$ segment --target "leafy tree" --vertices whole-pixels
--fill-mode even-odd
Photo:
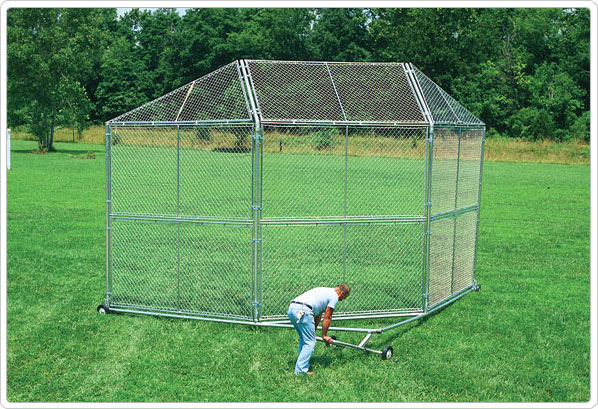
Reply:
[[[338,61],[367,61],[371,59],[370,42],[367,25],[368,19],[367,10],[361,9],[315,9],[313,27],[310,35],[307,40],[309,49],[312,55],[312,59]]]
[[[101,29],[107,14],[100,9],[10,8],[7,15],[8,100],[12,112],[9,118],[12,126],[26,124],[38,140],[40,147],[53,151],[53,137],[55,126],[66,124],[77,124],[80,128],[89,117],[91,103],[84,85],[94,73],[93,55],[97,53],[102,54],[105,36]]]
[[[152,88],[151,78],[143,60],[136,58],[134,47],[124,36],[115,39],[104,56],[101,68],[101,79],[96,92],[96,96],[103,120],[111,119],[148,101],[148,89]]]
[[[552,138],[588,138],[590,97],[589,10],[548,8],[485,8],[473,9],[439,8],[400,9],[302,8],[198,8],[189,10],[182,16],[174,9],[132,10],[117,18],[115,9],[9,9],[8,14],[8,118],[11,126],[26,124],[38,138],[41,146],[52,146],[54,126],[66,125],[81,128],[89,121],[107,120],[240,58],[351,61],[411,61],[486,123],[490,132],[531,139]]]
[[[231,59],[243,58],[297,60],[304,60],[309,58],[306,42],[310,32],[310,27],[313,16],[312,11],[308,9],[299,9],[282,8],[278,9],[242,9],[240,16],[240,27],[227,35],[225,47]]]

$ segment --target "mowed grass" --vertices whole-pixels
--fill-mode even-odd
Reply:
[[[292,374],[297,348],[296,333],[287,329],[269,329],[187,320],[120,314],[101,316],[94,310],[103,299],[105,288],[105,259],[104,154],[102,145],[56,144],[59,152],[46,155],[30,154],[37,145],[29,141],[12,141],[12,170],[8,171],[7,392],[8,401],[195,401],[199,402],[242,401],[359,401],[382,402],[407,401],[587,401],[590,397],[590,315],[589,258],[590,211],[589,166],[490,162],[485,163],[477,272],[482,292],[472,293],[428,318],[373,337],[369,345],[375,348],[392,345],[396,355],[389,361],[381,361],[379,356],[317,344],[312,362],[316,376],[296,379]],[[292,267],[289,247],[281,243],[281,257],[274,260]],[[358,326],[385,326],[394,320],[356,321]],[[91,149],[98,158],[84,161],[70,158],[69,154],[85,155]],[[360,334],[336,333],[340,340],[359,342]],[[321,276],[326,279],[326,264],[323,258]],[[363,297],[355,290],[350,298]]]

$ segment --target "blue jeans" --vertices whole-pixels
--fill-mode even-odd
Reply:
[[[291,304],[288,311],[289,318],[299,335],[299,340],[298,357],[294,371],[295,375],[309,372],[309,362],[313,352],[314,347],[316,343],[315,334],[315,323],[312,310],[300,304]],[[298,320],[298,314],[304,311],[304,315]]]

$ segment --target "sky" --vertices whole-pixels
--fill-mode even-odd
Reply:
[[[123,15],[127,12],[133,9],[131,8],[117,8],[117,14],[119,17]],[[189,8],[176,8],[177,12],[181,15],[184,15],[186,11]],[[143,10],[149,10],[153,11],[158,9],[156,8],[143,8],[141,7],[138,9]]]

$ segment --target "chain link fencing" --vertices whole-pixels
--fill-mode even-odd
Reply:
[[[313,63],[250,61],[232,63],[108,123],[107,131],[107,305],[117,309],[251,322],[284,320],[290,300],[316,285],[333,287],[343,282],[352,286],[352,296],[337,305],[335,319],[419,314],[471,288],[475,282],[475,262],[484,131],[479,121],[418,70],[402,63]]]

